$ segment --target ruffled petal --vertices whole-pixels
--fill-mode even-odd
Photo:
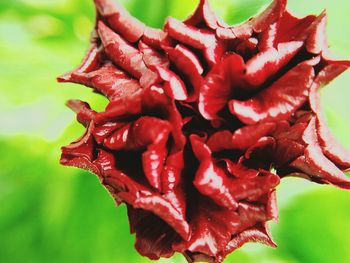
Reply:
[[[177,251],[185,253],[192,260],[196,260],[200,258],[204,258],[209,262],[214,262],[214,258],[218,256],[220,252],[224,249],[226,244],[230,241],[232,234],[238,230],[240,222],[239,214],[233,210],[228,210],[211,202],[209,200],[204,199],[198,203],[196,207],[195,213],[191,213],[191,221],[190,225],[192,230],[192,234],[190,240],[181,242],[173,247]]]
[[[345,175],[339,168],[326,157],[324,155],[318,141],[316,129],[315,121],[311,121],[308,127],[305,132],[304,139],[308,145],[305,150],[304,155],[295,160],[290,166],[300,170],[310,176],[322,182],[327,183],[333,184],[342,188],[349,189],[350,187],[350,178]]]
[[[278,45],[277,49],[273,48],[270,48],[265,51],[260,53],[253,58],[247,62],[246,79],[249,84],[254,87],[258,87],[264,83],[267,80],[273,76],[287,64],[300,50],[304,43],[299,41],[293,41],[295,42],[282,43]]]
[[[90,47],[88,51],[80,65],[74,70],[59,77],[56,79],[60,82],[67,82],[82,83],[77,80],[79,79],[73,78],[74,74],[78,74],[79,75],[84,73],[88,73],[92,71],[97,70],[99,67],[101,62],[102,50],[96,43],[91,43]],[[86,85],[85,84],[84,81],[82,84]]]
[[[125,8],[118,3],[114,1],[110,0],[94,0],[96,8],[101,16],[107,20],[110,27],[118,33],[129,42],[135,42],[139,40],[143,36],[146,26],[141,22],[134,17],[129,14]]]
[[[218,19],[216,15],[211,8],[208,0],[200,0],[200,2],[196,10],[193,15],[192,15],[186,20],[183,22],[185,23],[192,26],[198,26],[202,23],[204,22],[208,28],[215,30],[219,25],[219,23]]]
[[[141,52],[128,43],[116,33],[113,31],[101,21],[99,21],[98,26],[98,33],[100,37],[104,47],[106,53],[111,60],[117,65],[124,69],[128,73],[138,79],[148,70],[143,60],[143,57]]]
[[[321,88],[343,72],[350,67],[350,61],[332,61],[319,73],[310,91],[310,105],[314,112],[317,116],[317,129],[319,141],[323,151],[325,155],[343,169],[350,169],[350,151],[341,146],[337,140],[332,134],[329,128],[328,128],[326,119],[323,113],[323,110],[321,105],[320,92]]]
[[[287,1],[285,0],[274,0],[262,13],[257,16],[250,22],[255,32],[259,33],[267,29],[270,25],[279,20],[285,11],[287,3]]]
[[[219,111],[223,109],[232,96],[233,92],[233,85],[235,84],[234,80],[238,79],[239,80],[244,73],[245,67],[244,60],[238,55],[234,54],[227,57],[208,74],[202,85],[199,98],[198,106],[201,113],[203,117],[209,120],[214,120],[218,118]]]
[[[210,197],[213,201],[219,205],[234,210],[238,208],[238,204],[230,192],[230,180],[223,170],[215,165],[211,157],[211,151],[199,138],[195,136],[190,137],[192,147],[195,154],[200,163],[199,167],[196,173],[195,178],[193,182],[199,192],[206,196]]]
[[[238,129],[234,132],[232,136],[232,140],[233,148],[243,150],[245,150],[256,143],[259,139],[266,136],[271,135],[274,130],[276,126],[274,123],[263,123],[259,124],[250,126],[246,126],[240,129]]]
[[[312,66],[305,64],[300,64],[288,72],[268,88],[253,98],[247,101],[232,100],[229,105],[231,112],[239,118],[244,124],[254,124],[260,122],[283,120],[287,119],[299,108],[307,101],[308,92],[314,77],[314,71]]]

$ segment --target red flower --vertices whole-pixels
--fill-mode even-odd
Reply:
[[[277,218],[275,188],[283,176],[300,176],[319,183],[331,184],[346,189],[350,189],[350,180],[343,172],[350,169],[350,154],[338,144],[330,132],[323,116],[319,96],[320,89],[350,66],[350,61],[337,61],[328,57],[325,32],[326,14],[296,18],[286,10],[286,0],[275,0],[264,12],[240,25],[230,26],[217,19],[206,0],[202,0],[194,14],[184,22],[169,17],[163,31],[148,27],[128,14],[126,10],[109,0],[95,0],[97,11],[97,22],[89,51],[82,63],[77,69],[59,78],[60,82],[73,82],[86,85],[110,100],[104,112],[94,112],[85,102],[69,100],[68,104],[77,114],[78,121],[86,127],[86,133],[76,142],[62,148],[61,164],[84,168],[96,174],[118,203],[126,203],[132,233],[136,233],[136,249],[143,255],[153,259],[172,256],[174,252],[183,253],[189,262],[198,261],[221,262],[227,254],[251,240],[275,246],[268,232],[267,222]]]

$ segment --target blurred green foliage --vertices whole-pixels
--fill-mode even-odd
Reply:
[[[102,109],[106,100],[83,87],[72,85],[57,85],[54,78],[77,65],[82,57],[88,45],[89,34],[94,22],[94,9],[91,0],[1,0],[0,5],[0,262],[13,263],[21,262],[30,263],[50,262],[85,263],[150,262],[137,254],[133,248],[134,237],[129,234],[125,206],[115,208],[114,202],[100,184],[95,176],[73,168],[63,168],[58,163],[60,145],[67,144],[81,134],[82,128],[74,122],[74,114],[64,107],[64,102],[71,97],[88,101],[96,109]],[[345,263],[350,262],[350,252],[347,248],[350,243],[350,193],[326,186],[321,187],[298,179],[286,179],[279,188],[280,223],[271,225],[279,246],[277,250],[251,243],[229,256],[226,262],[265,263]],[[328,31],[332,49],[335,54],[350,59],[350,23],[348,19],[350,4],[349,0],[314,0],[306,1],[290,0],[289,8],[299,14],[319,13],[326,7],[329,17]],[[329,123],[337,137],[350,149],[350,117],[348,103],[350,76],[348,71],[323,91],[323,98]],[[161,27],[165,17],[170,15],[183,19],[196,7],[197,0],[123,0],[123,4],[137,17],[151,26]],[[218,13],[231,23],[238,23],[256,13],[269,0],[211,0],[212,4]],[[184,262],[181,256],[160,262]]]

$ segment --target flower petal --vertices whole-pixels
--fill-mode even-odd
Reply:
[[[273,0],[273,1],[262,13],[255,17],[253,19],[250,23],[251,23],[253,28],[255,32],[259,33],[265,30],[272,24],[278,20],[279,20],[285,11],[287,3],[287,1],[285,0]]]
[[[229,243],[222,254],[222,258],[223,258],[228,254],[237,249],[241,247],[245,244],[249,242],[257,242],[273,247],[277,247],[277,246],[266,229],[266,227],[260,227],[262,226],[258,227],[254,227],[250,229],[248,229],[236,235]]]
[[[239,81],[242,77],[245,69],[245,65],[243,59],[238,55],[232,54],[221,61],[207,76],[204,80],[200,93],[198,105],[200,111],[203,117],[209,120],[214,120],[218,118],[218,114],[220,110],[224,108],[231,97],[232,93],[233,85],[237,84],[235,80]]]
[[[208,139],[207,144],[211,151],[213,152],[217,152],[225,150],[233,149],[232,134],[231,132],[227,130],[222,130],[224,131],[219,131],[215,133]]]
[[[306,133],[304,137],[306,142],[310,143],[305,150],[304,155],[295,160],[291,165],[291,167],[296,168],[300,170],[309,175],[321,180],[322,182],[327,183],[333,184],[342,188],[350,189],[350,179],[333,163],[323,154],[322,149],[318,143],[317,138],[317,134],[316,130],[315,121],[312,121],[306,131]]]
[[[135,209],[129,205],[128,208],[128,215],[130,224],[131,232],[136,234],[136,238],[135,247],[140,254],[149,258],[153,260],[157,260],[161,257],[170,257],[174,254],[174,250],[172,248],[172,243],[177,241],[179,237],[176,232],[172,229],[162,220],[155,216],[150,212],[143,210],[139,209]]]
[[[62,147],[62,155],[60,161],[62,165],[78,167],[79,168],[85,169],[95,174],[99,174],[98,167],[93,164],[92,163],[94,159],[94,141],[92,136],[93,124],[91,123],[87,129],[84,135],[77,141],[72,143],[68,146]]]
[[[286,65],[300,50],[304,43],[300,41],[295,41],[293,42],[283,43],[279,44],[277,49],[273,48],[268,49],[260,53],[247,62],[246,79],[249,84],[254,87],[258,87],[274,75]]]
[[[235,211],[226,209],[215,204],[206,199],[201,199],[197,204],[195,210],[191,215],[190,225],[192,230],[192,234],[189,241],[184,241],[174,246],[174,250],[188,254],[190,258],[197,254],[203,254],[205,258],[216,257],[224,248],[231,238],[232,234],[236,232],[240,223],[240,217]]]
[[[326,119],[323,113],[320,96],[320,90],[321,88],[350,67],[350,61],[335,61],[333,62],[329,62],[330,64],[323,69],[318,75],[310,91],[310,105],[314,112],[317,116],[317,128],[318,138],[324,154],[339,166],[344,169],[350,169],[350,151],[341,146],[337,140],[332,134],[329,128],[328,128]]]
[[[203,50],[205,57],[211,66],[215,65],[221,58],[221,56],[223,53],[223,47],[221,43],[217,41],[215,34],[207,30],[195,28],[195,27],[187,25],[175,19],[170,17],[167,21],[165,27],[170,37],[171,37],[182,43],[190,46],[197,49]]]
[[[306,47],[307,51],[313,54],[319,54],[322,52],[327,52],[328,46],[328,42],[326,36],[326,32],[327,16],[325,12],[324,12],[319,16],[317,17],[310,27],[309,31],[309,35],[307,36]]]
[[[268,135],[271,135],[274,130],[276,126],[274,123],[263,123],[251,126],[246,126],[235,131],[232,136],[232,140],[233,148],[242,150],[246,150],[259,140],[259,139]]]
[[[244,123],[249,125],[261,122],[281,120],[287,119],[299,108],[307,101],[308,91],[313,81],[314,75],[314,71],[312,66],[305,64],[299,64],[287,73],[265,90],[260,93],[255,97],[247,101],[232,100],[229,104],[231,112],[239,118]]]
[[[182,80],[174,73],[168,69],[164,67],[160,66],[153,66],[152,69],[156,69],[155,70],[160,78],[164,81],[164,83],[162,87],[167,95],[171,98],[177,100],[182,101],[187,99],[188,97],[186,87]]]
[[[142,53],[124,40],[118,34],[114,32],[101,21],[98,21],[98,33],[101,39],[106,53],[113,62],[114,63],[122,68],[127,72],[138,79],[148,70],[143,60]]]
[[[87,73],[95,70],[98,69],[100,65],[102,49],[95,43],[91,43],[90,47],[88,51],[80,65],[74,70],[71,72],[57,78],[58,82],[70,82],[81,83],[76,80],[72,78],[72,75],[77,74]]]
[[[135,42],[139,40],[143,36],[146,26],[141,22],[134,17],[129,14],[125,8],[118,3],[114,1],[110,0],[94,0],[96,7],[98,11],[108,22],[109,26],[129,42]]]
[[[187,19],[183,22],[185,23],[192,26],[197,26],[203,22],[211,29],[216,29],[218,26],[218,19],[215,14],[211,8],[208,0],[200,0],[200,1],[196,10],[193,15],[192,15]]]
[[[193,183],[196,187],[202,194],[211,198],[217,204],[227,208],[235,210],[238,206],[238,204],[230,192],[230,181],[228,177],[222,169],[216,166],[211,158],[211,151],[199,138],[195,136],[190,137],[192,147],[195,154],[200,163],[199,167],[196,173],[195,178]]]

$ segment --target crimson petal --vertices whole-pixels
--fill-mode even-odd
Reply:
[[[342,146],[332,134],[330,130],[327,126],[327,122],[322,109],[320,95],[320,90],[324,84],[325,85],[343,72],[350,67],[350,61],[331,61],[329,65],[324,68],[318,75],[310,91],[310,104],[313,110],[317,116],[317,127],[318,137],[323,151],[326,156],[338,165],[344,169],[350,169],[350,152]]]
[[[238,129],[234,132],[232,136],[232,140],[233,148],[243,150],[245,150],[255,143],[261,138],[268,135],[271,135],[274,130],[276,126],[274,123],[263,123],[251,126],[246,126],[240,129]]]
[[[326,183],[330,183],[345,189],[350,189],[350,179],[333,163],[323,154],[322,149],[318,143],[317,138],[317,133],[315,123],[315,121],[311,121],[308,127],[305,132],[304,139],[309,145],[305,149],[304,155],[295,160],[290,166],[298,169],[302,171],[308,175],[315,177]]]
[[[234,100],[230,101],[230,110],[235,115],[245,124],[254,124],[260,122],[283,120],[288,118],[299,108],[304,104],[307,99],[309,89],[313,81],[314,75],[314,71],[312,66],[305,64],[299,64],[283,76],[268,88],[249,101],[242,101]]]
[[[111,0],[94,0],[97,9],[100,14],[107,20],[110,27],[121,35],[125,39],[130,42],[135,42],[139,40],[143,36],[145,29],[145,25],[141,22],[135,18],[130,15],[120,4]]]
[[[203,117],[209,120],[214,120],[218,118],[218,112],[225,107],[227,103],[232,95],[232,91],[234,82],[233,80],[238,80],[238,82],[244,73],[245,65],[243,59],[239,55],[233,54],[222,60],[220,64],[213,68],[211,72],[206,77],[201,88],[198,105],[200,111]]]
[[[215,165],[211,157],[211,152],[209,148],[196,136],[192,135],[190,138],[192,147],[195,154],[200,163],[200,164],[195,176],[194,182],[193,182],[197,189],[204,195],[210,197],[213,201],[219,205],[235,210],[238,206],[238,204],[230,192],[230,180],[223,170]]]
[[[58,82],[70,82],[81,83],[76,79],[73,78],[75,77],[71,77],[75,74],[78,74],[87,73],[95,70],[99,68],[101,56],[101,49],[96,43],[92,43],[88,51],[80,65],[74,70],[71,72],[57,78]],[[85,85],[85,83],[82,83],[83,84]]]
[[[274,0],[264,11],[253,19],[251,23],[254,30],[254,31],[259,33],[265,30],[272,24],[278,20],[279,20],[285,11],[287,3],[287,0]]]
[[[196,10],[193,15],[192,15],[185,21],[183,22],[185,23],[192,26],[198,26],[200,23],[205,22],[205,23],[210,29],[214,29],[215,30],[218,26],[219,24],[218,19],[215,14],[212,10],[211,8],[208,0],[200,0],[200,2]]]
[[[236,232],[240,223],[240,218],[237,212],[232,210],[228,210],[213,203],[208,200],[204,199],[197,204],[195,213],[193,213],[190,225],[193,230],[190,240],[181,242],[173,247],[176,251],[180,251],[187,254],[193,260],[205,257],[204,258],[210,262],[214,262],[214,257],[218,256],[220,252],[224,249],[226,244],[230,241],[232,234]]]
[[[106,53],[113,62],[125,70],[133,76],[139,79],[147,70],[147,68],[143,60],[143,57],[141,52],[128,43],[117,34],[108,27],[101,21],[99,21],[98,26],[98,33],[102,41]]]
[[[253,58],[247,62],[246,79],[249,84],[253,86],[258,87],[275,74],[293,58],[300,50],[304,43],[300,41],[293,41],[295,42],[282,43],[278,45],[277,49],[272,47],[260,53]]]

